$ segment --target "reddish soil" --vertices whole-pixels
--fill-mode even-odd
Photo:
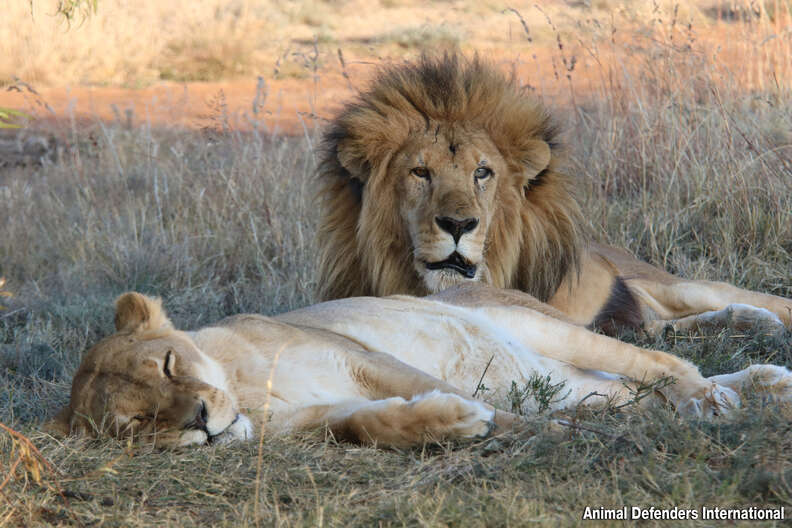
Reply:
[[[181,83],[165,82],[139,89],[95,86],[53,87],[35,88],[35,93],[24,87],[0,92],[0,106],[22,110],[32,116],[34,120],[57,121],[74,118],[79,121],[119,121],[134,126],[141,125],[199,128],[222,126],[222,122],[244,129],[250,129],[257,92],[257,80],[236,80],[231,81],[200,83]],[[260,104],[258,118],[271,130],[292,134],[301,132],[301,121],[310,126],[316,116],[327,116],[338,102],[349,97],[352,92],[346,84],[324,74],[316,85],[309,81],[294,79],[266,80],[264,91],[266,96]]]
[[[0,107],[22,110],[32,116],[33,121],[117,121],[134,126],[149,124],[157,127],[220,128],[226,125],[234,129],[249,130],[255,121],[270,131],[288,134],[301,134],[332,117],[342,104],[365,86],[375,70],[374,61],[347,61],[346,77],[339,64],[328,61],[315,75],[307,71],[299,78],[270,78],[188,83],[164,82],[140,89],[101,86],[29,87],[23,83],[0,90]],[[594,52],[580,43],[569,43],[561,52],[556,46],[540,49],[534,44],[529,55],[512,50],[490,50],[485,55],[508,70],[513,69],[520,80],[540,95],[564,103],[574,98],[619,88],[607,86],[614,78],[622,79],[626,68],[641,77],[664,64],[656,61],[658,54],[676,53],[680,64],[687,63],[687,70],[699,63],[690,59],[696,57],[720,72],[727,71],[726,82],[736,80],[747,88],[757,88],[756,78],[771,79],[767,72],[784,72],[783,79],[790,76],[790,66],[777,64],[778,58],[769,54],[760,56],[761,70],[755,66],[757,55],[745,44],[729,39],[739,32],[722,23],[713,30],[695,35],[695,50],[672,41],[659,42],[657,35],[641,35],[627,31],[621,33],[621,42]],[[575,65],[568,78],[564,63],[574,57]]]
[[[107,122],[119,121],[134,126],[144,124],[195,129],[221,127],[224,123],[236,129],[251,129],[254,116],[254,104],[258,105],[257,121],[264,124],[268,130],[289,134],[300,134],[332,117],[344,102],[366,87],[367,82],[376,69],[372,63],[347,66],[345,77],[339,65],[322,68],[316,75],[308,74],[302,78],[243,79],[214,82],[163,82],[140,89],[102,86],[30,87],[22,83],[0,91],[0,106],[24,111],[36,121],[60,121],[72,119],[82,122],[100,121]],[[517,56],[499,58],[489,55],[508,70],[513,68],[523,83],[529,84],[544,94],[557,94],[559,83],[552,81],[550,86],[533,81],[537,79],[554,79],[551,50],[542,62],[535,56],[528,60]],[[580,81],[582,70],[590,64],[578,64],[576,75]]]
[[[22,110],[32,116],[34,121],[60,121],[72,119],[82,122],[100,121],[107,122],[119,121],[134,126],[144,124],[195,129],[222,127],[224,123],[235,129],[247,130],[253,127],[254,104],[258,104],[258,121],[272,131],[288,134],[300,134],[332,117],[342,104],[364,88],[376,69],[371,63],[347,67],[345,77],[340,67],[325,67],[314,77],[278,79],[270,78],[261,80],[247,79],[213,82],[163,82],[140,89],[100,86],[32,87],[22,84],[0,91],[0,107]],[[561,60],[554,58],[552,49],[543,54],[535,54],[528,58],[517,55],[486,55],[508,71],[514,71],[521,81],[543,97],[569,99],[573,85],[576,93],[589,93],[602,79],[602,67],[592,60],[578,59],[570,84],[565,77]]]

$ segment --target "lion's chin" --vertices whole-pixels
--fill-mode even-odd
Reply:
[[[467,279],[472,279],[476,276],[477,266],[472,263],[456,251],[454,251],[450,256],[443,260],[435,262],[427,262],[426,265],[427,270],[432,271],[440,270],[451,271],[458,273]]]
[[[436,293],[461,283],[472,281],[478,281],[480,276],[479,269],[472,278],[468,278],[464,275],[452,269],[447,269],[429,270],[424,267],[423,273],[421,274],[425,285],[430,293]]]

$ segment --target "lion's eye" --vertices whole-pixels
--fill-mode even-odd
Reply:
[[[416,167],[411,170],[411,173],[419,178],[423,179],[430,180],[430,173],[428,169],[424,167]]]
[[[474,172],[474,178],[477,180],[483,180],[491,176],[493,172],[490,168],[486,167],[478,167]]]

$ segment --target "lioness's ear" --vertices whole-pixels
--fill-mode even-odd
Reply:
[[[54,417],[43,424],[42,429],[53,436],[62,437],[68,436],[70,432],[71,408],[67,405]]]
[[[552,155],[550,147],[545,141],[539,140],[530,140],[526,145],[524,149],[523,161],[525,165],[525,179],[524,184],[530,184],[530,180],[548,167],[551,161]]]
[[[163,309],[159,298],[151,298],[136,292],[128,292],[120,296],[116,301],[115,328],[119,331],[130,331],[134,332],[164,328],[173,328],[172,323],[167,317]]]

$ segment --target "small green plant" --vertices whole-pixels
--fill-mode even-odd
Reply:
[[[483,383],[479,383],[476,388],[475,392],[473,393],[473,397],[476,397],[479,393],[483,394],[492,390],[491,388],[487,386]]]
[[[22,126],[14,121],[19,118],[24,118],[28,115],[18,110],[7,108],[0,107],[0,129],[20,128]]]
[[[5,289],[6,281],[5,277],[0,277],[0,298],[7,298],[13,296],[10,292]],[[6,309],[5,308],[5,306],[1,305],[0,306],[0,310]]]
[[[635,387],[625,386],[632,397],[627,401],[621,404],[615,406],[612,408],[616,410],[630,406],[635,405],[648,396],[660,391],[665,388],[676,383],[676,379],[670,376],[666,376],[654,380],[650,382],[642,381]]]
[[[59,0],[56,9],[55,15],[62,16],[70,25],[74,19],[78,18],[83,21],[97,12],[98,6],[98,0]],[[32,9],[32,0],[31,1],[31,11]]]
[[[565,379],[559,382],[554,384],[551,379],[550,375],[542,376],[534,372],[521,389],[513,380],[507,397],[511,407],[511,412],[519,415],[523,415],[524,403],[531,397],[537,404],[537,412],[542,413],[550,408],[553,403],[557,403],[568,397],[572,390],[567,392],[563,396],[559,397],[558,396],[564,388],[566,384]]]

